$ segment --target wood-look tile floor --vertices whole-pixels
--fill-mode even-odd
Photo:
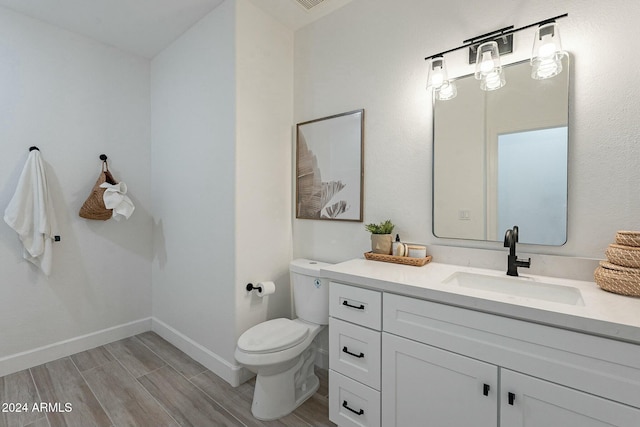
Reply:
[[[265,422],[252,418],[251,405],[255,381],[251,380],[235,388],[176,348],[153,332],[145,333],[99,347],[0,378],[0,427],[67,427],[182,426],[210,427],[219,426],[287,426],[291,427],[336,426],[328,420],[328,404],[327,371],[315,369],[320,380],[320,387],[316,394],[289,415],[278,420]]]

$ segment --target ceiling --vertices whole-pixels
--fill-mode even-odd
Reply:
[[[208,13],[221,4],[225,0],[0,0],[0,5],[12,10],[71,31],[79,33],[102,42],[147,58],[152,58]],[[308,10],[295,0],[249,0],[255,5],[273,16],[292,30],[296,30],[343,6],[352,0],[324,0]]]

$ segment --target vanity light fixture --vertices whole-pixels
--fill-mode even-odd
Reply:
[[[443,56],[431,58],[429,66],[427,89],[439,90],[444,83],[447,79],[447,74],[446,65]]]
[[[498,45],[496,41],[490,41],[482,44],[477,48],[476,65],[475,78],[481,82],[480,86],[482,90],[489,91],[498,89],[504,86],[506,82],[502,70],[498,48]]]
[[[562,50],[558,25],[554,22],[550,22],[545,24],[540,25],[536,32],[535,36],[531,61],[532,69],[531,77],[535,79],[546,79],[562,73],[562,59],[568,54]]]
[[[448,79],[444,58],[445,54],[465,48],[469,48],[469,64],[476,63],[475,77],[479,80],[481,89],[487,91],[495,90],[504,86],[506,82],[502,69],[500,58],[501,54],[511,53],[513,49],[513,34],[535,26],[539,26],[536,32],[531,62],[532,68],[532,79],[543,79],[552,77],[562,72],[562,58],[568,54],[562,50],[558,27],[555,21],[568,16],[568,13],[560,15],[518,28],[511,26],[464,41],[463,45],[425,58],[430,61],[427,88],[432,90],[434,98],[440,100],[446,100],[454,98],[457,93],[454,81]]]
[[[435,95],[437,99],[444,100],[452,99],[458,94],[455,85],[451,82],[448,79],[446,64],[443,56],[431,58],[429,68],[427,90],[431,89]]]

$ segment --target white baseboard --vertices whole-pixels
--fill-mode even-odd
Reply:
[[[236,387],[256,375],[252,372],[238,364],[232,364],[223,358],[199,344],[190,338],[163,322],[154,317],[152,320],[152,330],[163,338],[233,386]],[[329,369],[329,352],[325,349],[317,349],[315,360],[315,365],[323,369]]]
[[[0,358],[0,377],[49,362],[64,357],[80,352],[84,351],[122,339],[151,330],[152,322],[152,318],[145,318],[87,334],[15,354]]]
[[[235,387],[246,381],[255,375],[245,368],[239,365],[230,363],[226,360],[165,323],[154,317],[152,320],[152,330],[166,340],[223,379]]]
[[[172,344],[235,387],[256,375],[240,365],[231,363],[199,344],[180,332],[156,318],[145,318],[87,334],[15,354],[0,358],[0,377],[46,363],[122,339],[152,330]],[[324,349],[319,349],[316,354],[315,365],[321,368],[328,369],[328,351]]]

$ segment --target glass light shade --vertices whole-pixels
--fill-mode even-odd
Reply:
[[[443,57],[437,57],[432,59],[431,60],[429,66],[427,89],[439,90],[448,79],[446,67],[446,64]]]
[[[457,96],[457,88],[454,82],[450,81],[445,81],[437,92],[436,96],[438,100],[444,101],[452,99]]]
[[[480,86],[481,90],[485,91],[489,91],[496,90],[504,86],[506,82],[502,69],[491,72],[485,76],[482,77],[480,81]]]
[[[562,72],[562,60],[566,53],[562,49],[560,38],[559,29],[555,22],[551,22],[540,26],[536,31],[531,59],[532,71],[531,77],[535,79],[544,79],[554,77]]]
[[[475,79],[481,80],[493,73],[501,73],[501,66],[498,45],[495,41],[482,43],[477,49]]]

